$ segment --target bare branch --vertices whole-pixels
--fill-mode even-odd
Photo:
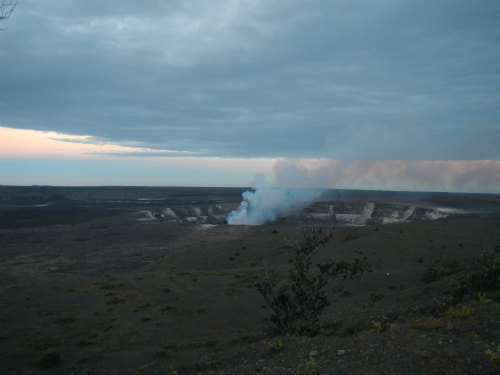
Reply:
[[[16,7],[18,4],[18,0],[2,0],[0,4],[0,21],[9,18],[14,11]],[[5,28],[0,28],[0,30],[5,30]]]

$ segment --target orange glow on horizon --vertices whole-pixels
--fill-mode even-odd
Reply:
[[[59,184],[87,184],[89,180],[109,184],[136,184],[139,175],[143,184],[153,185],[206,186],[248,186],[256,174],[264,174],[272,186],[284,187],[396,190],[474,192],[500,193],[500,160],[340,160],[321,158],[251,158],[204,156],[184,151],[160,150],[103,143],[88,135],[69,135],[61,133],[9,128],[0,126],[0,162],[4,162],[5,169],[0,172],[0,184],[51,184],[56,177]],[[32,177],[28,171],[33,161],[40,167]],[[50,167],[68,161],[66,167],[54,172]],[[83,174],[77,167],[82,165],[89,167]],[[38,176],[38,171],[42,172],[45,166],[51,171]],[[23,168],[11,167],[25,163]]]
[[[9,128],[0,126],[0,159],[29,159],[36,158],[51,159],[64,157],[65,158],[76,158],[83,159],[101,157],[105,154],[128,154],[154,152],[164,154],[166,156],[180,154],[192,155],[193,154],[185,151],[155,150],[147,148],[124,146],[108,143],[98,143],[93,137],[85,135],[72,135],[54,132],[46,132],[34,130]]]

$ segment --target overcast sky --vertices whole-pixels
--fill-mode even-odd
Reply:
[[[0,64],[0,127],[48,131],[81,137],[78,142],[122,146],[121,157],[190,156],[233,159],[320,158],[336,160],[400,160],[404,161],[435,160],[491,160],[497,174],[500,145],[500,6],[499,0],[463,1],[388,0],[374,1],[212,0],[168,1],[21,0],[10,18],[0,23]]]

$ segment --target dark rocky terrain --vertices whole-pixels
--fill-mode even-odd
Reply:
[[[7,374],[176,374],[208,373],[219,374],[391,374],[402,373],[497,374],[500,368],[500,290],[471,280],[471,276],[487,272],[476,263],[482,253],[488,252],[490,269],[500,248],[500,197],[495,195],[332,191],[301,212],[262,226],[226,226],[225,216],[238,206],[244,189],[107,187],[99,188],[12,187],[0,187],[0,369]],[[366,257],[373,270],[360,280],[339,280],[328,287],[333,302],[323,313],[321,334],[313,337],[271,335],[268,308],[254,286],[265,265],[286,277],[292,255],[287,243],[305,224],[335,229],[333,239],[316,255],[315,262]],[[457,297],[461,285],[470,287]],[[334,287],[342,287],[342,293],[335,293]]]

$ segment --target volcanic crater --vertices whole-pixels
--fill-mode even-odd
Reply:
[[[226,216],[240,205],[243,189],[215,188],[169,188],[113,187],[91,188],[37,187],[5,187],[0,187],[0,369],[3,374],[35,373],[108,374],[298,374],[307,370],[319,374],[386,373],[472,373],[497,374],[500,339],[500,292],[498,288],[474,287],[453,304],[448,303],[462,281],[475,275],[485,253],[490,271],[495,269],[495,254],[500,253],[500,199],[499,195],[352,191],[333,190],[300,211],[285,215],[265,225],[225,225]],[[285,281],[294,261],[289,242],[306,226],[319,226],[334,233],[332,240],[315,254],[314,263],[365,258],[372,268],[359,280],[335,280],[325,289],[332,304],[323,311],[321,333],[315,337],[275,336],[269,318],[271,311],[254,286],[262,273],[274,271]]]

